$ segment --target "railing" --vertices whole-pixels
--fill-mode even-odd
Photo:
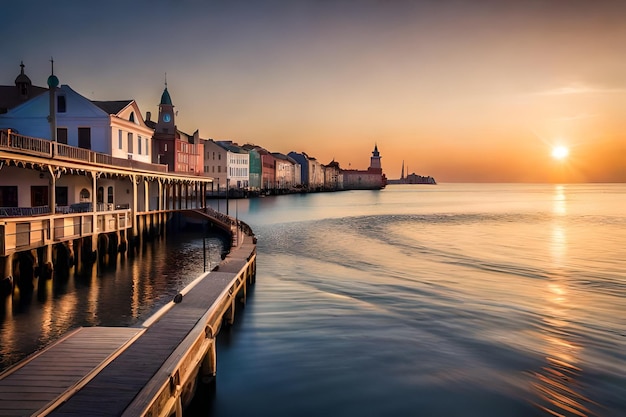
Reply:
[[[49,206],[40,206],[36,207],[0,207],[0,218],[7,217],[21,217],[45,215],[51,214]],[[56,214],[87,213],[90,213],[94,210],[91,202],[86,202],[82,203],[77,203],[67,206],[56,206],[55,211]],[[96,213],[107,212],[117,210],[130,209],[129,204],[125,204],[116,206],[110,203],[96,203]]]
[[[49,206],[41,206],[39,207],[0,207],[0,217],[17,217],[41,215],[45,214],[49,214]]]
[[[14,133],[10,130],[0,130],[0,149],[4,149],[14,152],[70,161],[93,164],[106,165],[164,173],[168,172],[168,166],[161,164],[155,164],[133,160],[113,157],[109,155],[50,141],[45,139],[30,137]]]
[[[133,227],[133,219],[130,209],[97,212],[95,219],[92,212],[60,214],[35,217],[27,217],[5,218],[0,223],[0,256],[6,256],[17,251],[32,249],[48,244],[65,241],[91,235],[95,233],[106,233],[129,229]]]

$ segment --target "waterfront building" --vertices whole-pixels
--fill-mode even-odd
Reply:
[[[343,189],[343,174],[339,165],[339,163],[334,160],[329,163],[329,164],[324,166],[324,172],[325,176],[324,189],[330,191],[334,191]]]
[[[341,170],[343,177],[343,188],[347,190],[364,189],[380,189],[385,187],[387,183],[386,177],[382,170],[381,157],[376,144],[370,160],[370,165],[367,170]]]
[[[276,179],[276,189],[283,191],[287,191],[292,189],[301,183],[296,181],[296,170],[300,171],[300,166],[295,160],[281,153],[274,152],[272,155],[275,159],[276,163],[275,165]]]
[[[228,191],[232,190],[243,191],[247,191],[249,187],[249,152],[231,141],[217,141],[216,143],[226,150],[227,172],[227,179],[226,177]]]
[[[195,131],[193,135],[186,134],[178,129],[175,123],[176,113],[166,84],[159,104],[157,121],[152,121],[148,115],[146,122],[148,126],[154,129],[153,142],[153,151],[152,162],[159,164],[167,164],[169,172],[184,173],[195,175],[204,175],[204,163],[203,159],[204,151],[204,140],[200,139],[198,130]]]
[[[287,155],[297,162],[300,166],[301,183],[304,188],[310,191],[320,191],[324,186],[324,168],[322,164],[313,157],[310,156],[303,152],[299,153],[292,151]]]
[[[47,87],[41,87],[33,85],[29,77],[25,73],[24,69],[25,65],[22,61],[20,65],[21,68],[20,73],[16,78],[13,85],[0,85],[0,114],[4,114],[9,110],[23,103],[32,98],[48,91]]]
[[[204,142],[204,174],[214,178],[213,191],[211,192],[216,193],[225,192],[227,181],[227,150],[212,139],[209,139]]]
[[[0,128],[9,129],[22,135],[51,140],[56,142],[113,156],[119,158],[126,158],[146,162],[152,162],[150,153],[152,130],[144,123],[137,103],[133,100],[111,101],[91,101],[75,91],[68,84],[53,89],[55,120],[55,131],[51,131],[50,114],[50,94],[39,94],[0,115]]]
[[[257,149],[253,148],[248,150],[249,158],[249,186],[251,191],[258,192],[261,190],[262,167],[261,162],[261,156]]]
[[[39,277],[50,276],[51,271],[68,268],[72,262],[79,269],[83,263],[91,264],[97,256],[114,258],[117,253],[138,245],[143,236],[158,232],[173,215],[173,211],[205,207],[204,196],[213,178],[169,172],[166,165],[149,163],[151,130],[143,121],[137,104],[132,100],[108,102],[92,102],[65,85],[59,86],[58,78],[52,73],[48,79],[48,94],[39,94],[11,108],[0,116],[0,234],[0,279],[13,281],[24,290],[32,287],[35,258],[39,269]]]
[[[259,154],[261,163],[261,185],[260,187],[261,191],[266,193],[275,192],[276,188],[276,159],[268,150],[263,148],[260,146],[252,144],[247,144],[242,147],[249,151],[254,148]]]

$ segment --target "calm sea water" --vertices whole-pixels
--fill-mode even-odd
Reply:
[[[390,186],[379,192],[362,191],[277,197],[237,202],[236,214],[252,226],[258,237],[258,278],[254,292],[235,326],[220,337],[217,386],[194,415],[237,416],[626,416],[626,185],[526,185],[442,184],[434,186]]]
[[[257,281],[234,326],[223,328],[219,336],[217,381],[212,391],[201,391],[191,415],[228,416],[623,416],[626,410],[626,185],[441,184],[434,186],[389,186],[384,190],[297,195],[230,201],[229,214],[250,223],[258,238]],[[3,364],[24,354],[30,345],[39,346],[77,325],[129,325],[141,321],[202,271],[202,239],[197,235],[175,235],[165,245],[157,242],[148,253],[86,281],[74,279],[50,289],[23,306],[8,307],[0,323],[0,346]],[[215,240],[214,255],[221,249]]]

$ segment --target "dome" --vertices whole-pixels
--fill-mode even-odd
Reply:
[[[50,88],[54,88],[58,87],[59,83],[59,82],[58,78],[54,75],[50,75],[48,78],[47,83]]]
[[[31,85],[32,83],[29,77],[25,75],[24,70],[25,65],[24,67],[23,61],[20,65],[21,69],[20,73],[15,80],[15,85],[26,84]]]
[[[163,104],[168,105],[172,105],[172,101],[169,93],[166,86],[163,92],[161,98],[160,104],[163,105]]]

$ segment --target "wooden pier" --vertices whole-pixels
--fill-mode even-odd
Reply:
[[[78,329],[42,351],[33,355],[0,375],[0,416],[172,416],[182,417],[185,405],[190,402],[198,382],[211,380],[216,374],[216,355],[215,338],[223,321],[233,323],[237,301],[245,302],[247,285],[254,282],[256,274],[256,241],[252,233],[245,233],[237,227],[237,243],[228,255],[215,269],[200,276],[158,312],[140,326],[131,328],[84,328]]]

